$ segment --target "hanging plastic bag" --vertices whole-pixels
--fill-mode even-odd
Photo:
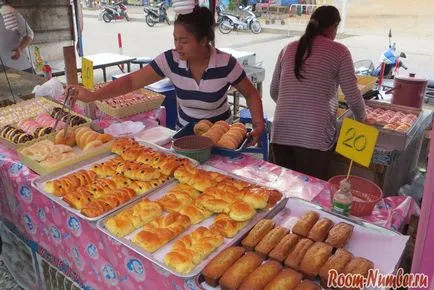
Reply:
[[[54,98],[63,95],[64,91],[64,90],[63,86],[61,82],[55,78],[53,78],[41,85],[36,85],[32,92],[33,93],[35,94],[35,97],[42,97],[44,96]]]

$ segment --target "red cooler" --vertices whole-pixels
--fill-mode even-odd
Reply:
[[[409,76],[396,76],[394,80],[394,86],[392,100],[392,104],[412,107],[420,109],[422,107],[427,86],[429,80],[420,78],[416,78],[414,73]]]

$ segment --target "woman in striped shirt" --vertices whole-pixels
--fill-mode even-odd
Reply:
[[[272,131],[271,158],[277,164],[322,179],[327,179],[328,173],[329,159],[335,145],[337,133],[336,126],[336,114],[338,106],[337,90],[340,84],[348,104],[358,120],[363,120],[365,116],[365,108],[364,101],[358,88],[352,58],[348,49],[343,45],[334,41],[340,20],[339,10],[332,6],[321,6],[313,13],[303,36],[297,41],[290,43],[280,52],[271,83],[270,94],[276,104]]]
[[[256,143],[265,128],[262,103],[259,93],[248,78],[243,68],[235,58],[214,48],[210,44],[215,38],[214,30],[215,24],[214,18],[209,8],[196,6],[192,13],[177,16],[174,27],[174,35],[175,49],[168,50],[155,58],[149,65],[138,71],[114,81],[110,84],[95,92],[91,92],[83,87],[77,86],[72,87],[76,90],[76,99],[88,102],[115,97],[143,87],[158,81],[166,77],[170,79],[174,85],[177,93],[178,113],[177,126],[182,127],[191,122],[196,122],[203,119],[207,119],[213,122],[221,120],[231,121],[231,113],[227,98],[227,91],[230,86],[234,86],[239,92],[247,98],[247,103],[251,112],[254,129],[251,134],[253,138],[252,143]]]

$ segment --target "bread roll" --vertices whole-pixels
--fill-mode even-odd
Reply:
[[[67,145],[73,147],[76,145],[75,136],[75,134],[73,130],[68,130],[66,136],[64,134],[64,129],[62,129],[56,134],[55,139],[55,144],[62,144]]]
[[[321,279],[321,282],[325,285],[327,285],[327,282],[330,270],[334,270],[339,274],[344,272],[345,267],[350,261],[353,257],[353,255],[348,251],[342,248],[338,248],[340,249],[337,249],[334,255],[330,257],[326,263],[322,266],[319,272],[319,275]]]
[[[236,221],[237,221],[241,222],[250,220],[256,213],[256,210],[249,204],[245,202],[241,201],[236,201],[236,202],[232,204],[231,209],[229,215],[229,217]]]
[[[224,127],[228,130],[232,127],[226,122],[221,120],[222,121],[218,121],[213,125],[220,125]]]
[[[223,275],[220,280],[220,285],[222,290],[236,290],[240,285],[245,278],[258,267],[263,262],[262,258],[254,253],[250,252],[243,256],[230,267]]]
[[[299,266],[301,261],[310,247],[312,246],[314,242],[309,239],[304,238],[299,241],[294,249],[285,260],[285,265],[297,271],[299,270]]]
[[[254,248],[262,239],[274,226],[274,222],[272,220],[268,219],[262,219],[262,220],[258,222],[248,234],[242,241],[241,244],[248,250],[253,250]]]
[[[218,287],[218,281],[225,271],[231,266],[240,258],[244,255],[245,251],[244,247],[229,247],[220,253],[209,262],[202,272],[206,283],[213,287]]]
[[[276,227],[269,232],[265,235],[265,236],[258,244],[255,248],[255,252],[256,252],[265,259],[268,254],[282,239],[288,231],[286,228],[280,227]]]
[[[99,134],[99,135],[96,140],[98,140],[104,143],[111,142],[109,141],[113,140],[113,136],[112,136],[108,134]]]
[[[334,248],[327,244],[319,242],[316,242],[310,247],[306,253],[301,261],[300,266],[300,271],[306,276],[310,278],[315,278],[318,274],[321,268],[327,261],[331,255]]]
[[[316,222],[318,221],[319,217],[318,213],[317,213],[313,211],[310,211],[305,213],[295,225],[292,230],[292,232],[298,234],[299,236],[306,237]]]
[[[314,241],[318,242],[322,242],[326,239],[329,232],[332,227],[333,227],[334,223],[329,219],[325,218],[320,218],[315,224],[310,231],[308,235],[308,238],[312,239]]]
[[[202,135],[205,133],[212,127],[213,123],[207,120],[200,120],[194,127],[194,131],[195,135],[201,136]]]
[[[325,242],[326,243],[336,248],[343,248],[347,244],[350,239],[351,238],[354,226],[347,223],[342,222],[338,224],[337,224],[330,230],[327,238]]]
[[[303,276],[299,273],[290,269],[284,269],[272,279],[270,283],[269,283],[265,286],[264,290],[294,290],[301,281]]]
[[[281,264],[275,261],[270,260],[264,263],[253,271],[253,272],[244,279],[242,283],[238,289],[241,290],[261,290],[280,272],[282,268]]]
[[[309,280],[304,280],[294,289],[297,290],[321,290],[321,287],[316,283]]]
[[[85,151],[89,150],[93,148],[96,148],[102,145],[103,144],[102,142],[98,140],[93,140],[95,141],[92,141],[86,144],[86,146],[84,146],[83,151]]]
[[[280,262],[283,262],[290,253],[295,247],[298,242],[299,242],[300,238],[298,235],[291,233],[289,234],[288,234],[283,238],[280,241],[276,246],[269,254],[270,258]]]

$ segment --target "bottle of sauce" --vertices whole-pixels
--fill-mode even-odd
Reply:
[[[44,75],[45,78],[49,80],[52,78],[52,69],[50,65],[49,65],[47,61],[45,61],[45,63],[43,67],[42,66],[42,71]]]
[[[340,183],[338,191],[334,194],[332,205],[332,208],[334,212],[347,216],[351,213],[351,208],[353,200],[353,197],[351,193],[351,184],[349,180],[345,179],[340,182]]]

